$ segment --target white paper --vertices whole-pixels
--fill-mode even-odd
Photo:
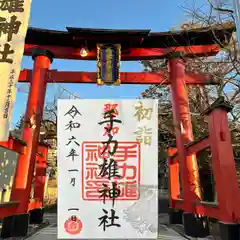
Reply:
[[[140,238],[156,239],[158,227],[158,127],[158,101],[153,99],[141,100],[80,100],[58,100],[58,238],[71,239],[92,239],[96,238],[113,239],[123,239]],[[108,200],[104,204],[99,192],[102,188],[102,183],[112,186],[107,178],[103,180],[100,175],[101,169],[98,165],[104,163],[101,154],[103,149],[98,150],[98,146],[102,146],[101,142],[106,141],[109,137],[107,133],[104,137],[106,124],[99,124],[103,119],[104,108],[105,104],[117,105],[118,114],[115,119],[121,120],[122,123],[113,122],[113,128],[116,134],[111,133],[113,140],[118,140],[118,147],[116,152],[112,157],[118,164],[120,177],[125,175],[124,179],[116,179],[117,185],[120,189],[121,193],[119,197],[115,200],[115,204],[112,208],[112,199]],[[110,217],[111,209],[115,210],[116,216],[120,218],[114,221],[122,227],[110,226],[103,230],[103,225],[99,226],[100,222],[99,218],[104,215],[103,210],[107,210]],[[74,118],[67,114],[74,107],[81,113],[77,114]],[[141,117],[144,119],[137,119],[135,107],[141,107]],[[71,120],[77,127],[81,124],[79,128],[71,129],[66,129]],[[96,176],[99,186],[97,190],[86,188],[93,186],[96,181]],[[74,159],[67,157],[73,148],[75,155]],[[77,216],[73,221],[67,221],[72,216]],[[78,210],[67,211],[71,208],[77,208]],[[73,139],[73,135],[75,138],[70,144],[68,139]],[[105,155],[105,157],[109,163],[109,156]],[[75,178],[75,186],[73,186],[73,178]],[[111,223],[110,218],[107,223]]]

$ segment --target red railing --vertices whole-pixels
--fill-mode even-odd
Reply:
[[[19,203],[20,202],[5,202],[7,203],[3,202],[5,203],[0,203],[0,219],[10,216],[16,215],[15,214],[15,213],[17,210]]]
[[[227,112],[227,106],[223,102],[210,108],[205,112],[208,123],[208,127],[209,135],[191,143],[185,146],[185,156],[195,155],[199,152],[209,148],[211,149],[212,157],[212,167],[217,195],[217,202],[196,201],[192,202],[192,212],[204,216],[215,218],[221,221],[236,223],[239,223],[240,217],[240,205],[238,204],[240,201],[240,193],[238,185],[234,158],[233,153],[230,134],[228,125]],[[185,210],[186,208],[186,202],[189,202],[188,196],[184,196],[181,200],[179,174],[180,163],[178,160],[178,153],[176,148],[172,147],[168,149],[169,159],[168,158],[169,169],[169,176],[170,198],[170,207],[174,209]],[[181,182],[185,181],[181,178]]]
[[[39,144],[38,150],[42,153],[40,155],[38,154],[36,158],[36,171],[34,187],[34,198],[30,200],[28,207],[28,211],[41,208],[43,207],[44,187],[45,183],[46,171],[47,164],[46,166],[46,160],[48,149],[49,146],[45,145]],[[6,142],[0,142],[0,146],[12,151],[16,152],[22,155],[24,155],[27,147],[25,143],[18,139],[14,139],[13,137],[9,137],[9,140]],[[0,203],[0,219],[3,218],[15,215],[18,213],[18,209],[20,202],[16,201],[11,201],[11,200],[8,202],[4,202]]]

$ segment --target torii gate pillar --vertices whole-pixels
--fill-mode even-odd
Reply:
[[[9,222],[8,226],[11,226],[11,236],[14,237],[26,236],[27,234],[29,219],[29,214],[28,212],[30,195],[32,187],[33,176],[35,168],[36,156],[38,147],[39,137],[44,105],[47,83],[47,79],[46,75],[49,70],[50,65],[52,61],[52,54],[48,51],[40,49],[35,49],[32,54],[32,57],[34,61],[34,66],[28,99],[26,112],[25,117],[25,124],[23,138],[27,145],[26,152],[24,155],[20,155],[17,165],[16,170],[15,177],[11,193],[11,201],[15,201],[20,203],[15,216],[13,216],[11,220],[11,225]]]
[[[172,100],[172,104],[173,120],[176,137],[176,145],[178,152],[178,158],[180,165],[180,174],[182,185],[183,195],[185,210],[184,215],[183,213],[185,231],[187,232],[189,228],[195,228],[194,231],[198,232],[202,232],[204,228],[204,224],[200,228],[196,227],[198,225],[193,223],[195,219],[194,213],[195,211],[194,207],[192,203],[198,200],[201,200],[201,191],[199,179],[199,174],[197,160],[195,154],[187,156],[186,153],[185,144],[193,141],[192,125],[189,107],[189,103],[188,92],[187,87],[185,81],[185,64],[182,56],[184,55],[180,52],[175,52],[170,54],[168,58],[169,68],[169,78],[171,86]],[[208,232],[208,226],[206,226],[206,232]],[[176,217],[179,219],[178,212]]]
[[[185,152],[185,147],[184,145],[192,141],[193,141],[193,136],[191,119],[189,107],[188,90],[184,79],[185,77],[185,67],[184,60],[180,58],[182,54],[177,52],[173,54],[169,60],[169,67],[170,79],[172,98],[172,102],[173,120],[176,136],[176,140],[177,148],[179,153],[178,156],[180,164],[181,174],[181,178],[183,182],[183,198],[188,199],[192,202],[193,201],[201,199],[201,192],[200,188],[198,171],[198,167],[195,155],[186,156]],[[190,203],[186,203],[188,211],[192,213],[192,204]]]

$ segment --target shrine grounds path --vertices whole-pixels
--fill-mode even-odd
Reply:
[[[26,239],[31,240],[57,240],[57,215],[56,213],[53,213],[49,214],[45,214],[45,219],[50,223],[49,225],[33,235],[30,237]],[[188,239],[184,237],[179,234],[175,231],[169,227],[165,226],[167,225],[160,224],[159,227],[159,238],[157,239],[166,240],[185,240]],[[167,220],[168,216],[167,214],[162,214],[164,215],[160,216],[160,222],[164,222]]]
[[[159,226],[158,239],[165,240],[184,240],[188,239],[193,240],[221,240],[221,238],[213,234],[215,237],[210,236],[206,238],[192,238],[188,236],[184,235],[183,225],[169,225],[168,208],[168,195],[164,193],[165,194],[160,194],[159,203]],[[51,209],[47,210],[44,214],[44,221],[43,226],[40,226],[41,231],[38,226],[33,226],[35,225],[29,227],[29,232],[28,237],[22,238],[9,238],[6,240],[58,240],[62,240],[57,238],[57,211],[56,206]],[[1,238],[0,236],[0,240],[4,240]]]
[[[206,238],[192,238],[188,236],[184,235],[183,226],[181,225],[169,225],[168,208],[168,197],[166,194],[162,194],[159,199],[159,227],[158,240],[184,240],[188,239],[193,240],[221,240],[218,236],[214,237],[210,236]],[[6,240],[58,240],[62,240],[57,238],[57,210],[55,206],[54,208],[49,211],[46,211],[44,215],[44,222],[40,231],[38,226],[29,226],[29,237],[21,238],[10,238]],[[0,236],[0,240],[4,240],[1,238]]]
[[[184,240],[188,239],[193,240],[201,240],[221,240],[221,239],[217,237],[212,238],[214,237],[209,236],[208,238],[192,238],[184,235],[183,232],[183,226],[180,225],[176,226],[169,225],[168,208],[168,196],[167,194],[163,192],[159,197],[159,230],[158,239],[161,240]],[[36,233],[27,239],[30,240],[57,240],[57,215],[56,211],[52,211],[54,212],[44,214],[44,222],[48,221],[49,225]]]

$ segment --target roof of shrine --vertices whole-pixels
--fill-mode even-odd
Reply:
[[[229,42],[232,34],[235,30],[235,27],[232,23],[209,28],[203,28],[177,31],[159,32],[151,32],[151,30],[124,30],[80,28],[66,27],[67,31],[61,31],[33,28],[28,29],[25,43],[29,44],[46,45],[68,47],[81,47],[82,43],[86,45],[90,48],[96,48],[96,43],[118,43],[122,45],[122,48],[164,48],[178,46],[201,45],[207,45],[211,44]]]

